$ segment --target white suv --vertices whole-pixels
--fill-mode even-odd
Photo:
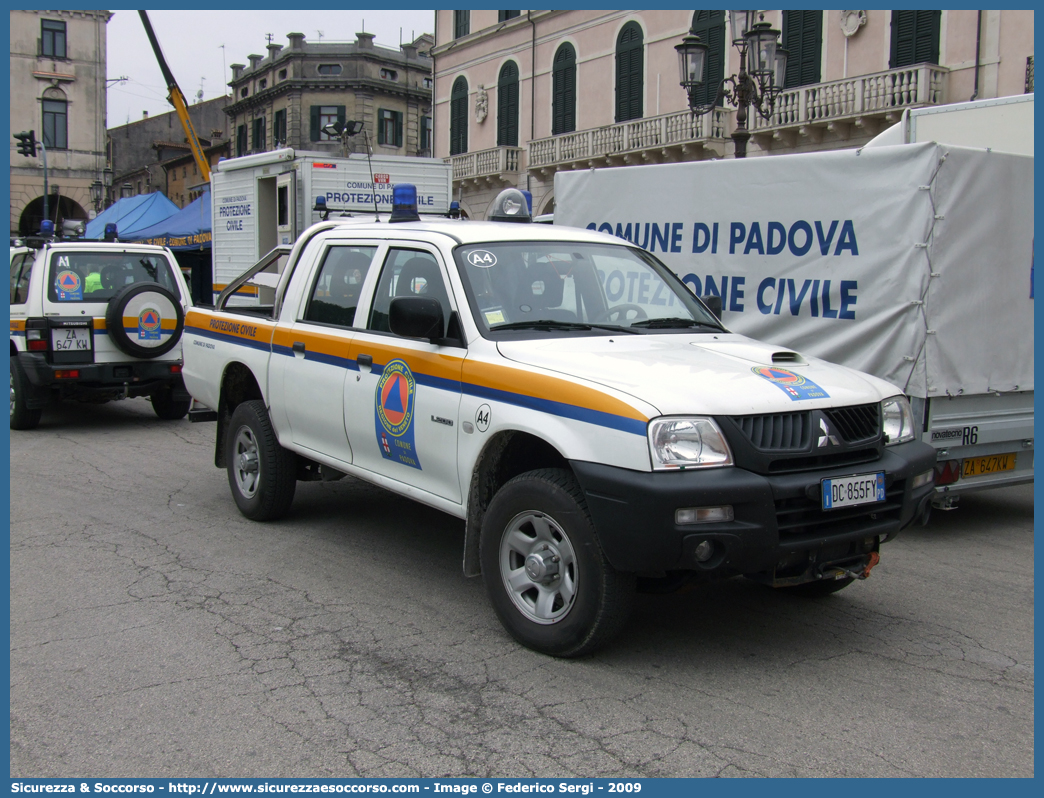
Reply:
[[[11,248],[10,365],[10,429],[33,429],[39,422],[43,407],[55,398],[98,402],[149,395],[157,417],[178,420],[186,415],[191,401],[182,381],[181,335],[191,296],[173,255],[167,248],[127,243],[28,239],[29,246]]]

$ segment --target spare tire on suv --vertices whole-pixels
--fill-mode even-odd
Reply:
[[[139,358],[155,358],[172,350],[180,340],[184,325],[184,314],[179,301],[172,292],[157,283],[142,282],[128,285],[111,298],[106,311],[106,324],[109,335],[115,346],[128,355]]]

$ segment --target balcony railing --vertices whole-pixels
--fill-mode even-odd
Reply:
[[[750,129],[754,131],[776,128],[823,124],[882,114],[894,109],[935,105],[943,103],[943,82],[948,70],[939,66],[923,64],[837,81],[809,85],[782,92],[777,99],[774,112],[768,121],[756,113],[750,114]]]
[[[534,140],[529,143],[529,168],[537,168],[598,158],[607,158],[647,150],[677,146],[714,138],[721,139],[725,134],[725,109],[717,109],[705,116],[696,116],[686,111],[637,120]]]
[[[458,180],[503,177],[511,180],[520,170],[521,147],[498,147],[495,148],[452,156],[448,159],[453,166],[453,179]]]

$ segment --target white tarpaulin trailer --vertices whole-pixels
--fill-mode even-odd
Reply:
[[[659,257],[699,295],[720,295],[725,325],[735,331],[868,372],[893,382],[914,399],[925,420],[924,437],[940,449],[940,459],[951,456],[958,441],[972,471],[961,477],[960,491],[1032,478],[1033,304],[1033,161],[1031,157],[929,143],[767,157],[561,172],[555,176],[555,223],[600,230],[628,239]],[[606,274],[606,293],[655,304],[627,274]],[[999,473],[980,474],[971,455],[1017,454]]]

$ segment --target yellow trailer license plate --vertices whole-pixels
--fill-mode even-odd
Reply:
[[[1016,459],[1016,453],[1006,453],[997,455],[963,459],[962,478],[976,477],[1000,472],[1011,471],[1015,469]]]

